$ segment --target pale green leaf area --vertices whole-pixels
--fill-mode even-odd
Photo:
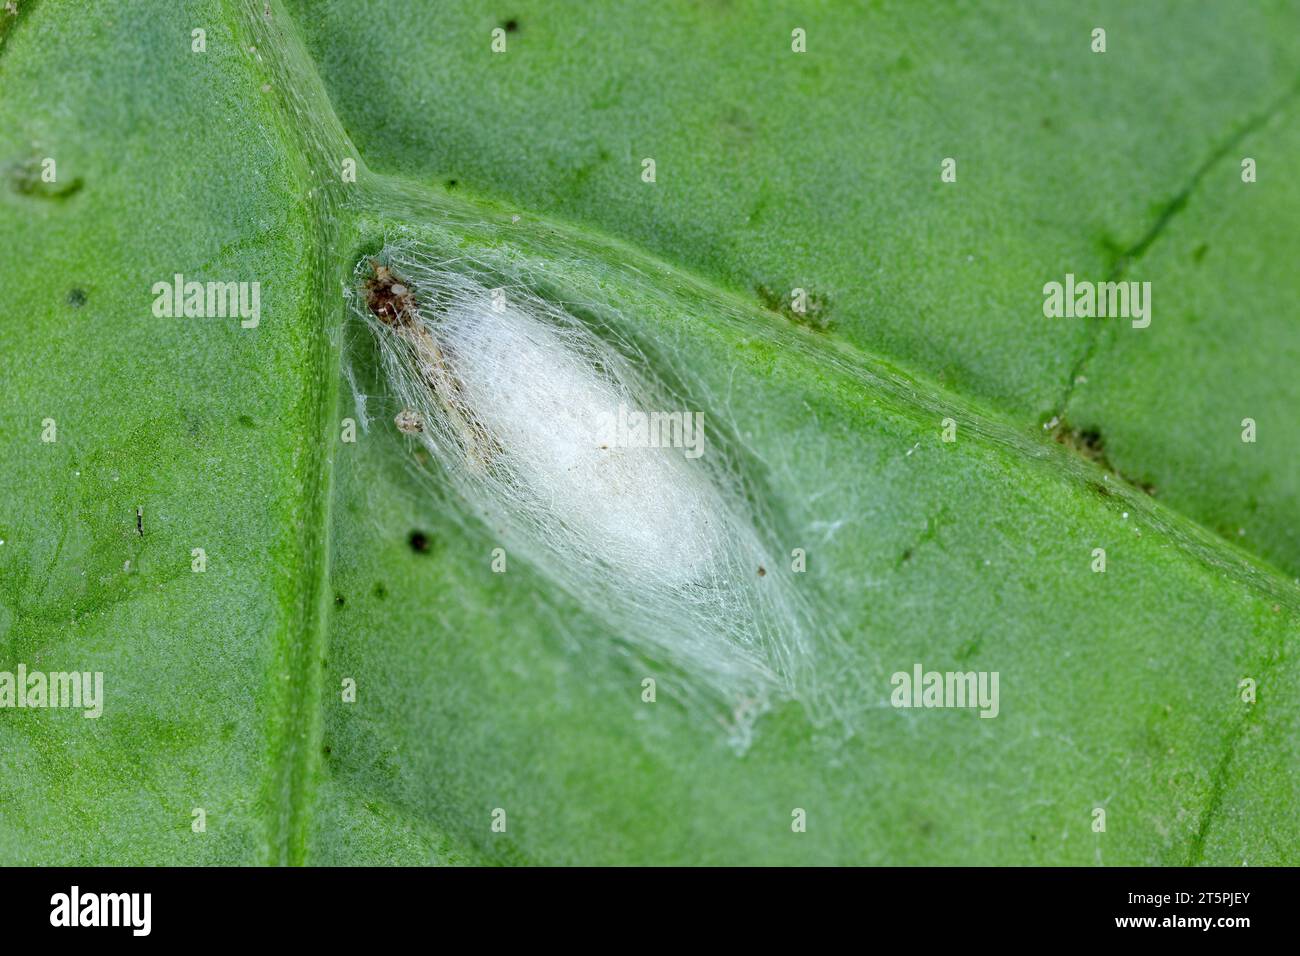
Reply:
[[[20,168],[51,154],[71,194],[0,182],[3,390],[0,394],[0,668],[103,670],[106,712],[0,709],[0,861],[8,863],[1295,864],[1299,833],[1295,585],[1257,555],[1286,564],[1287,528],[1231,527],[1253,493],[1259,522],[1282,525],[1295,497],[1281,430],[1242,445],[1239,418],[1274,415],[1295,383],[1276,377],[1295,340],[1285,323],[1288,233],[1275,218],[1283,176],[1242,187],[1230,157],[1215,163],[1137,261],[1166,292],[1147,331],[1043,320],[1041,284],[1070,270],[1100,277],[1159,220],[1162,207],[1257,109],[1260,169],[1278,167],[1294,137],[1267,104],[1285,96],[1297,56],[1288,6],[1107,9],[1110,52],[1089,60],[1090,11],[961,7],[942,22],[912,6],[620,5],[300,5],[226,4],[95,9],[44,0],[25,10],[0,45],[0,162]],[[601,606],[555,588],[548,568],[519,560],[493,574],[497,531],[466,511],[398,430],[372,341],[342,303],[356,264],[395,236],[575,304],[644,348],[648,373],[679,383],[771,530],[766,584],[799,588],[816,623],[811,663],[838,718],[815,721],[802,700],[777,701],[738,748],[710,710],[685,702],[692,675],[630,650]],[[150,287],[173,275],[262,281],[262,320],[155,317]],[[924,668],[1000,673],[1000,712],[894,709],[890,674]],[[1072,422],[1104,431],[1110,471],[1046,437],[1041,425],[1084,355],[1086,380],[1068,396]],[[764,300],[800,284],[821,296],[829,328],[803,329]],[[802,22],[810,35],[807,59],[790,60],[789,28]],[[490,29],[513,18],[507,54],[490,54]],[[959,155],[958,183],[938,183],[939,159]],[[354,149],[359,182],[330,182]],[[641,156],[658,157],[658,183],[639,181]],[[190,53],[190,29],[207,27],[208,53]],[[855,663],[841,672],[826,648],[838,641]],[[360,421],[356,443],[339,441],[344,418]],[[641,702],[646,675],[659,678],[657,702]],[[58,442],[41,442],[43,418],[57,420]],[[791,573],[793,548],[807,551],[807,573]],[[1243,677],[1258,682],[1256,703],[1240,699]],[[207,571],[191,572],[193,547],[207,551]],[[1205,439],[1213,415],[1229,438]]]
[[[0,52],[0,160],[6,167],[54,156],[62,195],[22,192],[8,170],[0,194],[3,397],[0,408],[4,498],[0,518],[0,669],[103,671],[107,699],[104,716],[91,720],[74,711],[0,709],[0,859],[10,863],[244,862],[271,859],[282,827],[282,779],[293,761],[290,694],[313,676],[293,665],[322,531],[313,501],[320,478],[318,424],[322,391],[318,312],[299,264],[311,224],[276,115],[238,51],[219,4],[185,10],[165,4],[85,5],[43,3],[26,12]],[[160,319],[153,316],[151,286],[178,272],[199,280],[261,278],[263,322],[242,330],[237,319]],[[209,51],[203,58],[190,53],[190,29],[207,25]],[[191,573],[191,550],[200,546],[210,558],[205,574]],[[195,807],[207,812],[207,834],[190,832]],[[42,421],[55,421],[58,441],[42,443]]]

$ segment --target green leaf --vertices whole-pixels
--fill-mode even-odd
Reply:
[[[905,3],[826,5],[660,3],[634,14],[622,5],[520,2],[498,11],[475,4],[445,4],[434,17],[405,2],[378,2],[359,18],[347,3],[299,5],[303,29],[342,119],[372,168],[492,196],[519,208],[588,224],[699,271],[760,305],[787,303],[790,288],[805,288],[825,305],[817,321],[860,348],[893,357],[956,391],[987,399],[1029,431],[1056,417],[1101,434],[1116,467],[1209,528],[1234,538],[1287,571],[1300,574],[1300,474],[1291,464],[1300,435],[1295,337],[1288,334],[1299,188],[1286,172],[1297,130],[1300,11],[1294,5],[1175,2],[971,6]],[[1154,324],[1142,332],[1101,320],[1044,320],[1042,286],[1069,273],[1098,282],[1116,274],[1154,283]],[[504,56],[490,53],[488,32],[508,19],[516,23]],[[1263,434],[1255,447],[1242,448],[1240,418],[1255,417]],[[1238,162],[1247,155],[1259,161],[1259,182],[1243,186]],[[658,183],[650,188],[638,176],[642,157],[656,158]],[[957,159],[957,183],[940,183],[940,161]],[[806,29],[808,53],[791,54],[790,32]],[[1091,52],[1091,30],[1107,28],[1107,53]]]
[[[12,254],[0,277],[5,388],[0,449],[11,468],[0,503],[0,669],[103,671],[105,712],[0,708],[0,861],[28,863],[1295,863],[1297,587],[1264,561],[1295,568],[1291,398],[1287,219],[1298,198],[1280,170],[1293,145],[1294,10],[1232,7],[918,11],[914,5],[815,10],[687,4],[422,8],[390,0],[366,6],[196,2],[181,10],[39,2],[0,35],[1,222]],[[563,589],[546,561],[490,569],[501,531],[474,515],[391,424],[397,400],[345,295],[363,264],[397,239],[456,269],[477,268],[559,304],[635,353],[639,372],[699,407],[773,559],[750,587],[795,588],[810,611],[808,670],[840,718],[816,719],[805,695],[778,695],[741,749],[687,693],[695,679],[671,655],[648,653],[599,600]],[[1151,328],[1042,317],[1042,285],[1070,271],[1100,280],[1118,272],[1157,287]],[[156,317],[151,287],[178,272],[201,281],[261,281],[261,320]],[[998,672],[1000,713],[891,707],[892,674],[924,670]],[[794,286],[812,293],[813,318],[782,308]],[[1259,182],[1240,182],[1236,153],[1259,159]],[[491,30],[510,19],[506,53],[491,52]],[[957,183],[939,183],[939,160],[958,157]],[[1088,34],[1106,25],[1109,51],[1091,54]],[[1261,422],[1258,443],[1239,440],[1245,416]],[[790,52],[793,27],[808,30],[808,53]],[[656,703],[641,701],[644,677],[659,679]],[[207,29],[207,52],[191,53],[192,29]],[[345,418],[361,422],[356,443],[340,440]],[[1065,413],[1061,443],[1041,426]],[[57,184],[35,172],[56,157]]]
[[[70,710],[0,710],[0,856],[8,863],[262,862],[281,858],[300,792],[291,785],[309,736],[316,679],[304,646],[323,563],[321,405],[334,389],[324,376],[317,291],[300,258],[315,234],[302,176],[272,98],[263,93],[233,24],[217,4],[183,10],[136,3],[95,7],[66,3],[27,8],[0,51],[0,135],[6,168],[54,158],[60,191],[18,189],[8,176],[0,197],[9,264],[1,273],[5,393],[0,428],[7,471],[0,517],[0,670],[103,671],[106,703],[97,721]],[[151,287],[178,272],[201,281],[261,280],[263,323],[243,330],[237,319],[156,319]],[[190,30],[207,28],[208,53],[191,54]],[[207,811],[207,833],[190,830],[194,807]],[[205,549],[207,572],[191,572],[193,548]],[[57,441],[41,441],[45,419],[55,422]]]

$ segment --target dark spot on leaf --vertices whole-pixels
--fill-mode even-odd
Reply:
[[[783,294],[775,291],[768,285],[759,282],[753,289],[766,309],[779,314],[788,320],[817,332],[828,332],[831,326],[831,321],[829,317],[830,305],[828,298],[822,294],[806,288],[802,311],[796,310],[793,289],[802,287],[793,284],[790,290]]]
[[[1075,429],[1063,421],[1057,427],[1053,434],[1056,441],[1085,458],[1098,464],[1107,471],[1115,472],[1106,455],[1104,439],[1099,430],[1095,428]]]
[[[755,291],[762,303],[764,307],[770,311],[780,312],[784,304],[784,300],[767,286],[761,283],[755,286]]]
[[[1203,242],[1196,247],[1192,254],[1193,260],[1198,264],[1203,260],[1208,250],[1208,243]]]
[[[424,532],[417,530],[412,530],[408,537],[408,542],[411,550],[419,554],[428,554],[431,550],[431,543],[428,537]]]
[[[256,423],[252,417],[246,414],[242,414],[238,417],[238,421],[242,426],[250,428],[256,427]]]
[[[1102,497],[1110,497],[1112,494],[1111,490],[1106,486],[1104,482],[1096,481],[1090,481],[1087,486],[1097,494]]]
[[[341,607],[345,605],[345,598],[342,594],[335,595],[334,601],[335,605]]]
[[[512,33],[517,32],[519,28],[518,19],[512,18],[505,21],[502,26],[507,33]]]
[[[764,566],[759,566],[757,572],[759,577],[764,577],[766,574],[766,570]]]
[[[41,159],[33,159],[12,163],[6,171],[6,178],[12,190],[18,194],[38,199],[60,201],[68,199],[78,193],[84,186],[83,178],[79,177],[63,182],[46,182],[42,177]]]
[[[381,583],[374,584],[373,593],[376,598],[383,599],[387,597],[388,593],[387,588]]]
[[[906,548],[901,554],[895,565],[896,569],[900,568],[914,557],[916,550],[936,540],[942,527],[950,522],[951,518],[948,506],[940,506],[937,512],[931,515],[927,516],[925,526],[912,544]]]
[[[1104,437],[1097,428],[1074,428],[1062,420],[1053,433],[1055,440],[1085,458],[1148,494],[1154,496],[1156,491],[1154,483],[1125,474],[1116,469],[1107,456]],[[1097,486],[1091,489],[1104,496],[1109,495],[1109,489],[1102,493]],[[1091,485],[1099,485],[1095,481]]]
[[[322,749],[323,750],[323,754],[327,756],[331,755],[332,751],[330,745],[324,745]]]
[[[445,181],[446,188],[450,189],[455,189],[458,185],[458,179],[454,178],[450,178]]]
[[[78,308],[84,305],[87,300],[87,296],[84,290],[77,288],[72,288],[68,294],[67,299],[67,303],[74,308]]]

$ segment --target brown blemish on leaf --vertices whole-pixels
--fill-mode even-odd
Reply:
[[[755,284],[754,290],[765,308],[782,316],[792,322],[818,332],[828,332],[832,324],[829,316],[830,306],[827,297],[813,290],[806,290],[806,308],[802,312],[795,310],[791,295],[778,293],[764,283]]]
[[[1054,437],[1057,442],[1066,446],[1087,459],[1096,462],[1109,471],[1114,471],[1105,454],[1104,440],[1098,429],[1075,429],[1062,422],[1054,432]]]
[[[1110,497],[1113,493],[1103,482],[1095,481],[1090,481],[1087,486],[1097,494],[1102,497]]]
[[[7,177],[11,189],[18,194],[34,198],[55,201],[62,201],[73,197],[84,188],[84,179],[80,176],[64,182],[47,182],[42,179],[40,160],[12,164],[7,171]]]
[[[1156,487],[1151,483],[1126,475],[1115,468],[1107,456],[1104,437],[1097,428],[1076,429],[1062,420],[1053,431],[1053,436],[1056,441],[1151,496],[1156,495]],[[1108,496],[1111,492],[1098,482],[1090,482],[1090,488],[1103,496]]]

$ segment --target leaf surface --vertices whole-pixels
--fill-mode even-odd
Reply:
[[[1109,9],[1107,54],[1088,53],[1091,14],[1045,8],[964,10],[942,28],[912,4],[806,11],[764,5],[546,6],[424,8],[387,0],[366,7],[199,3],[177,11],[43,2],[25,10],[0,41],[0,138],[10,170],[0,198],[11,263],[0,275],[5,393],[0,422],[7,473],[0,516],[0,669],[103,670],[106,713],[0,709],[0,860],[27,863],[1287,863],[1297,843],[1296,587],[1262,559],[1293,567],[1294,474],[1286,458],[1290,291],[1279,211],[1297,200],[1281,174],[1241,184],[1233,157],[1249,145],[1266,171],[1289,155],[1296,49],[1291,6]],[[680,695],[669,661],[633,661],[601,608],[556,588],[545,566],[490,570],[495,530],[460,510],[393,428],[391,397],[339,290],[395,234],[452,261],[468,257],[610,322],[646,349],[648,373],[683,384],[773,527],[770,578],[804,590],[820,634],[843,640],[858,663],[833,689],[849,725],[817,723],[797,700],[762,715],[744,751]],[[1149,330],[1042,318],[1042,284],[1069,271],[1102,278],[1119,269],[1158,284]],[[154,316],[150,287],[178,272],[200,280],[261,280],[262,322]],[[891,674],[924,669],[999,672],[1000,714],[890,707]],[[1106,462],[1086,461],[1040,427],[1064,409],[1072,426],[1104,433]],[[816,329],[782,307],[796,285],[813,293]],[[35,186],[30,170],[54,155],[63,187]],[[508,53],[492,55],[489,32],[509,19]],[[661,680],[657,703],[641,702],[646,667]],[[1261,441],[1241,443],[1239,419],[1254,413]],[[790,54],[791,27],[808,29],[809,53]],[[958,157],[957,183],[938,182],[943,157]],[[339,440],[344,418],[362,421],[355,444]],[[337,177],[345,157],[359,161],[356,184]],[[655,184],[640,181],[642,157],[656,158]],[[1239,697],[1243,677],[1259,683],[1255,704]],[[790,571],[794,548],[808,553],[808,573]],[[197,26],[207,28],[207,53],[189,49]],[[57,420],[58,441],[41,442],[43,419]]]

